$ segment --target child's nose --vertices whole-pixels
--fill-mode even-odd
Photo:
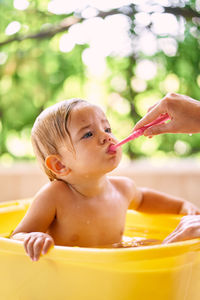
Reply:
[[[111,141],[111,138],[109,133],[104,132],[104,133],[101,134],[100,139],[100,143],[103,144],[104,144]]]

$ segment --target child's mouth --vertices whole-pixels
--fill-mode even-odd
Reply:
[[[110,154],[115,154],[116,152],[116,150],[112,150],[112,145],[113,145],[115,144],[110,144],[107,150],[107,153]]]

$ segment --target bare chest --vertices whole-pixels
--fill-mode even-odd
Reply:
[[[113,199],[109,198],[107,199],[86,201],[84,202],[76,199],[66,206],[64,202],[58,211],[57,218],[50,228],[50,232],[54,238],[56,244],[74,246],[92,247],[112,244],[118,242],[120,242],[124,231],[125,221],[127,208],[127,204],[123,197],[118,196]]]

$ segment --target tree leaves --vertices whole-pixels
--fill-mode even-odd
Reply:
[[[97,51],[93,61],[101,64],[99,53],[100,49],[108,51],[110,55],[104,55],[106,63],[106,70],[99,81],[106,92],[102,103],[107,106],[107,111],[112,121],[113,131],[119,140],[130,133],[131,128],[145,112],[145,108],[164,96],[166,91],[166,79],[169,89],[178,86],[177,92],[186,94],[196,99],[200,99],[199,81],[200,67],[200,57],[199,53],[200,41],[199,27],[200,23],[199,11],[194,1],[181,1],[181,5],[165,7],[155,1],[150,4],[148,10],[142,5],[143,1],[118,8],[115,7],[105,10],[88,6],[78,7],[75,11],[61,14],[52,13],[48,10],[49,0],[32,0],[26,10],[19,10],[15,9],[11,0],[1,0],[0,5],[0,17],[1,21],[0,44],[0,155],[7,153],[16,158],[31,158],[31,153],[17,156],[13,153],[24,153],[19,151],[11,151],[8,145],[8,137],[10,132],[9,142],[15,134],[19,140],[23,130],[30,131],[36,116],[46,107],[62,99],[72,97],[87,97],[88,81],[96,79],[89,75],[88,67],[83,62],[82,57],[86,48],[93,49],[93,54]],[[164,154],[183,156],[195,154],[199,148],[199,138],[196,134],[189,138],[184,135],[163,135],[145,143],[142,139],[124,147],[124,152],[131,158],[143,156],[154,156]],[[112,41],[103,39],[106,33],[107,16],[126,15],[129,25],[127,29],[127,38],[132,49],[120,55],[118,51],[109,52],[106,48],[107,44],[112,45]],[[72,29],[74,24],[84,25],[87,20],[95,18],[106,22],[97,22],[103,26],[105,31],[97,30],[96,35],[89,32],[96,29],[88,26],[88,44],[82,44],[75,41],[74,45],[64,48],[64,52],[60,51],[60,40],[63,34],[72,34]],[[159,13],[162,21],[162,14],[171,14],[175,16],[180,30],[177,34],[173,33],[156,35],[154,21]],[[149,61],[154,63],[156,70],[154,76],[139,78],[143,74],[137,70],[142,61]],[[20,26],[19,31],[11,35],[6,35],[6,29],[13,20],[19,22]],[[114,36],[120,39],[120,33],[117,28],[109,27],[110,37]],[[156,41],[152,51],[143,51],[150,46],[149,41],[144,40],[149,36]],[[183,144],[177,142],[178,141],[192,145],[185,151],[176,152]],[[93,9],[93,15],[85,17],[84,11],[89,8]],[[95,37],[96,41],[105,41],[95,47],[91,36]],[[170,80],[174,80],[179,83],[170,86]],[[139,44],[144,33],[143,48]],[[151,72],[150,65],[142,73]],[[83,38],[87,36],[83,30]],[[120,46],[128,47],[128,43],[126,44]],[[149,21],[145,23],[147,16]]]

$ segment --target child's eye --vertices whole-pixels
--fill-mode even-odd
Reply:
[[[93,135],[91,131],[90,131],[85,134],[83,134],[85,135],[81,138],[84,139],[91,137]]]
[[[111,128],[107,128],[106,127],[105,132],[111,133]]]

